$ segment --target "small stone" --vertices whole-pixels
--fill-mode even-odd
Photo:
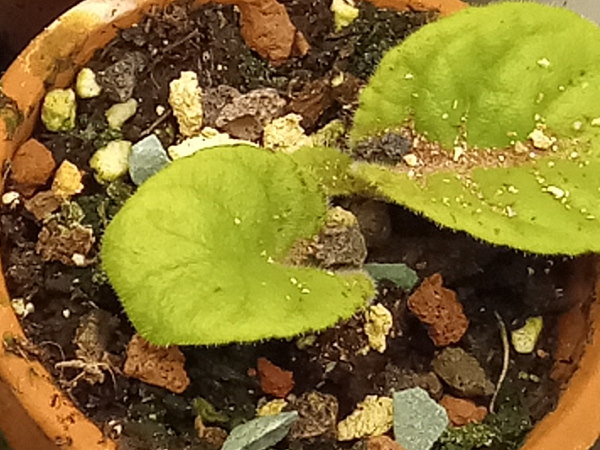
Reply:
[[[463,426],[472,423],[479,423],[483,421],[487,415],[487,408],[476,405],[473,401],[459,398],[448,395],[444,395],[439,404],[446,409],[449,419],[454,426]]]
[[[130,99],[132,95],[137,82],[137,76],[142,72],[146,65],[146,59],[143,53],[139,52],[129,52],[120,60],[116,62],[97,74],[97,80],[112,101],[123,103]]]
[[[377,375],[377,385],[381,387],[381,392],[385,395],[393,395],[393,392],[400,391],[416,387],[419,387],[427,391],[430,396],[435,400],[439,400],[443,394],[443,385],[435,373],[431,372],[418,372],[388,364],[383,371]]]
[[[416,272],[405,264],[401,263],[370,263],[364,265],[364,269],[376,280],[389,280],[405,291],[410,291],[415,286],[419,279]]]
[[[9,207],[9,208],[13,208],[14,207],[20,203],[21,194],[15,191],[7,191],[9,192],[5,192],[2,196],[2,204]]]
[[[286,102],[278,93],[274,88],[264,88],[251,91],[243,95],[233,98],[233,100],[222,108],[215,122],[216,126],[236,138],[254,141],[259,140],[263,131],[263,127],[274,119],[282,115]]]
[[[39,221],[43,221],[59,208],[62,202],[62,200],[51,191],[44,191],[38,193],[30,199],[25,201],[25,208]]]
[[[85,264],[74,264],[73,255],[79,254],[85,257],[90,251],[95,241],[91,227],[76,225],[70,228],[60,224],[56,220],[46,223],[38,235],[36,246],[36,252],[41,255],[43,261],[57,261],[67,265],[76,265],[80,266],[89,264],[92,261],[86,261]]]
[[[138,102],[132,98],[125,102],[112,105],[105,113],[105,117],[106,117],[109,128],[113,130],[120,130],[125,122],[135,115],[137,111],[138,106]]]
[[[197,74],[191,71],[182,71],[179,78],[171,81],[169,85],[169,103],[173,109],[173,113],[178,122],[180,134],[185,137],[191,137],[199,134],[203,126],[203,92],[199,85]]]
[[[523,354],[530,353],[534,351],[543,327],[543,318],[539,316],[528,318],[523,326],[520,328],[511,332],[511,342],[516,352]]]
[[[24,298],[16,298],[11,300],[11,305],[15,314],[21,318],[25,318],[31,313],[35,312],[35,308],[33,304],[29,302],[25,302]]]
[[[443,347],[460,341],[469,326],[469,321],[464,312],[455,292],[442,286],[443,280],[441,274],[437,273],[425,279],[417,289],[409,298],[407,303],[410,311],[418,317],[420,321],[428,327],[428,334],[436,346]]]
[[[288,434],[291,427],[298,418],[298,414],[296,411],[280,413],[275,416],[268,416],[256,418],[233,429],[224,444],[221,450],[264,450],[269,448],[279,442]]]
[[[207,127],[214,127],[217,118],[222,108],[233,101],[237,97],[241,95],[237,89],[227,85],[218,85],[217,87],[209,88],[205,90],[203,97],[204,120],[203,121]]]
[[[288,254],[288,263],[295,265],[316,265],[325,269],[354,268],[361,268],[367,256],[366,244],[355,215],[339,206],[328,209],[325,226],[316,238],[299,241]]]
[[[556,138],[552,137],[546,135],[542,129],[537,128],[531,132],[528,136],[532,143],[535,148],[542,150],[547,150],[551,148],[556,142]]]
[[[312,438],[322,436],[329,438],[335,438],[336,434],[336,424],[338,412],[338,402],[335,396],[314,391],[302,394],[292,405],[299,415],[299,420],[293,425],[290,434],[291,439],[295,440]]]
[[[393,318],[391,312],[384,306],[380,303],[369,306],[365,313],[365,320],[364,331],[369,341],[369,346],[380,353],[384,353],[386,349],[386,338],[391,330],[393,323]]]
[[[99,96],[102,90],[101,86],[97,83],[95,72],[91,69],[86,67],[80,70],[77,76],[76,81],[76,85],[75,89],[78,96],[85,99],[93,98]]]
[[[227,432],[221,428],[217,427],[209,427],[204,425],[202,418],[198,416],[194,422],[194,426],[198,437],[202,442],[206,444],[210,447],[216,450],[221,449],[224,443],[227,438]]]
[[[43,186],[47,183],[56,167],[56,164],[52,154],[48,148],[35,139],[31,138],[21,145],[15,153],[11,161],[11,167],[10,180],[14,185],[14,189],[23,195],[27,197],[31,196],[39,187]]]
[[[406,164],[411,167],[415,167],[419,165],[419,161],[417,156],[414,154],[410,153],[403,156],[403,159]]]
[[[136,333],[129,343],[127,349],[127,357],[123,371],[126,376],[138,379],[146,383],[164,388],[176,393],[183,393],[190,383],[190,380],[185,370],[185,357],[178,347],[174,346],[166,347],[159,347],[151,344]]]
[[[391,429],[393,423],[392,404],[392,399],[388,397],[380,397],[372,395],[366,397],[362,402],[358,404],[356,410],[343,420],[337,424],[338,440],[345,441],[366,437],[382,435]]]
[[[264,393],[279,398],[284,398],[292,391],[294,384],[293,373],[282,369],[271,362],[267,359],[262,357],[257,360],[257,367],[261,388]]]
[[[302,117],[297,114],[291,113],[279,118],[277,118],[264,126],[263,139],[263,145],[275,151],[287,153],[292,153],[302,147],[310,145],[311,141],[305,133],[301,125]]]
[[[138,187],[150,177],[168,165],[170,161],[164,148],[159,138],[155,135],[151,134],[133,145],[129,158],[129,173],[132,180]]]
[[[397,442],[396,442],[387,436],[378,436],[376,437],[372,437],[368,439],[367,444],[367,450],[407,450],[402,446]]]
[[[394,432],[395,440],[401,444],[406,450],[429,450],[447,428],[449,422],[446,410],[429,397],[426,391],[418,387],[395,393],[393,398],[394,418]]]
[[[82,183],[82,174],[77,167],[77,166],[67,160],[64,160],[56,171],[51,189],[54,194],[59,198],[64,199],[68,199],[74,195],[79,193],[84,189],[84,185]]]
[[[129,157],[131,152],[132,146],[131,142],[123,140],[116,140],[110,142],[106,145],[95,152],[89,162],[90,166],[94,171],[94,176],[99,183],[104,184],[112,182],[124,176],[127,172],[129,168]]]
[[[331,10],[334,15],[334,20],[336,31],[339,31],[343,28],[349,25],[358,17],[359,13],[359,9],[355,5],[353,0],[333,0],[331,4]]]
[[[448,347],[443,350],[436,356],[432,362],[433,369],[438,376],[458,393],[461,397],[467,397],[490,396],[494,391],[494,385],[487,377],[484,370],[476,359],[461,348],[457,347]]]
[[[187,139],[178,144],[170,146],[167,151],[170,157],[174,160],[193,155],[197,152],[205,149],[219,146],[244,145],[256,146],[258,145],[252,142],[232,138],[226,133],[221,133],[212,128],[206,127],[201,131],[200,135]]]
[[[71,89],[53,89],[46,94],[42,107],[41,119],[47,129],[54,132],[69,131],[75,127],[76,111],[77,107],[76,103],[75,92]]]
[[[268,402],[257,408],[257,416],[261,417],[280,414],[288,404],[287,400],[281,399],[275,399]]]

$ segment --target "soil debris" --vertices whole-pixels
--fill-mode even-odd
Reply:
[[[369,342],[369,346],[380,353],[384,353],[387,347],[386,342],[387,336],[392,329],[393,319],[391,312],[384,306],[380,303],[370,306],[365,313],[365,322],[364,331],[367,336]]]
[[[432,362],[432,366],[436,374],[458,394],[462,397],[467,397],[490,396],[494,391],[494,385],[488,378],[485,372],[476,358],[466,352],[462,348],[456,347],[447,347],[436,356]]]
[[[290,434],[291,440],[305,439],[319,437],[324,437],[330,439],[334,439],[336,435],[336,426],[338,411],[338,402],[335,396],[315,391],[303,393],[293,404],[293,408],[299,413],[299,419],[292,427]]]
[[[204,425],[201,417],[196,417],[194,424],[198,437],[200,441],[208,445],[212,449],[216,450],[221,449],[224,443],[227,438],[227,432],[223,429],[219,427],[212,427]]]
[[[392,227],[391,218],[389,212],[388,205],[384,202],[372,199],[364,199],[354,198],[346,205],[346,209],[350,210],[356,217],[368,248],[378,247],[384,244],[391,237]]]
[[[59,223],[55,219],[44,225],[38,236],[38,240],[36,244],[36,252],[41,255],[43,261],[57,261],[66,265],[85,266],[94,262],[86,257],[90,251],[95,241],[92,229],[89,227],[78,225],[71,227],[67,227]]]
[[[479,423],[483,421],[487,415],[487,409],[483,406],[479,406],[470,400],[455,397],[448,395],[444,395],[439,404],[444,407],[453,426],[463,426],[472,423]]]
[[[284,370],[274,364],[266,358],[262,357],[257,360],[257,369],[261,388],[264,393],[279,398],[284,398],[291,392],[294,387],[294,377],[293,372]]]
[[[11,171],[10,176],[11,188],[15,190],[26,197],[30,197],[39,188],[45,185],[48,181],[56,167],[56,164],[52,154],[47,147],[32,137],[17,149],[11,161]]]
[[[183,71],[177,79],[171,81],[169,85],[169,103],[173,109],[173,113],[179,126],[179,132],[185,138],[194,136],[200,133],[203,126],[203,92],[199,85],[197,74],[191,71]]]
[[[127,348],[127,357],[123,370],[124,374],[130,377],[138,379],[146,383],[164,388],[176,393],[181,393],[186,390],[190,383],[190,380],[184,368],[185,358],[182,352],[176,347],[158,347],[151,344],[136,334],[132,338]]]
[[[441,382],[435,373],[431,372],[415,372],[411,370],[401,368],[392,364],[388,364],[385,368],[376,378],[376,382],[379,387],[380,391],[383,395],[391,395],[395,392],[417,387],[424,389],[433,399],[438,400],[443,396],[443,387]]]
[[[437,273],[426,278],[408,300],[408,306],[411,312],[417,316],[428,328],[428,334],[436,346],[441,347],[456,343],[462,338],[469,326],[469,320],[466,316],[455,292],[442,286],[443,282],[441,274]]]
[[[147,62],[145,55],[141,52],[133,52],[126,53],[120,60],[115,62],[97,74],[97,82],[113,102],[123,103],[129,100],[132,96],[137,83],[137,78],[145,69]]]

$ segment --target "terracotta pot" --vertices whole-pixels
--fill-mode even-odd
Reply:
[[[17,147],[29,137],[39,113],[39,105],[47,86],[64,87],[70,83],[76,70],[88,60],[96,49],[104,45],[116,35],[116,26],[123,27],[134,23],[151,4],[165,4],[171,0],[87,0],[70,10],[35,39],[10,67],[1,81],[0,102],[0,164],[9,159]],[[600,303],[592,300],[600,296],[600,264],[596,258],[586,258],[573,263],[571,281],[567,294],[573,301],[573,309],[561,320],[561,363],[556,366],[557,374],[565,375],[581,356],[578,367],[561,396],[557,409],[546,417],[531,433],[524,448],[546,450],[587,450],[600,434],[600,409],[597,404],[600,394],[600,325]],[[55,447],[88,450],[113,449],[117,446],[78,411],[63,393],[56,388],[49,374],[39,363],[25,359],[10,352],[0,345],[0,425],[16,450],[43,450]],[[23,335],[20,325],[12,310],[4,281],[0,275],[0,334],[4,338]],[[383,6],[406,7],[407,3],[414,9],[435,5],[446,13],[465,7],[459,0],[379,0],[373,2]],[[241,0],[248,8],[260,0]]]

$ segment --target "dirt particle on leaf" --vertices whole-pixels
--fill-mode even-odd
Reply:
[[[445,407],[449,419],[454,426],[463,426],[472,423],[480,423],[487,415],[487,409],[483,406],[476,405],[473,401],[455,397],[448,395],[444,395],[440,402],[441,406]]]
[[[32,138],[19,147],[12,159],[11,164],[11,169],[10,180],[13,185],[15,190],[26,197],[30,197],[39,187],[43,186],[47,183],[55,168],[56,164],[52,154],[48,148],[37,140]]]
[[[190,380],[184,368],[185,361],[185,357],[178,347],[174,346],[170,347],[158,347],[151,344],[140,336],[136,334],[132,338],[127,348],[127,358],[123,370],[125,375],[138,379],[146,383],[164,388],[176,393],[182,393],[188,387]]]
[[[54,220],[44,225],[38,236],[38,240],[36,244],[36,252],[41,255],[43,261],[57,261],[67,265],[75,265],[80,266],[89,264],[86,258],[92,247],[95,240],[92,229],[89,227],[78,225],[67,227]]]
[[[314,391],[304,393],[294,402],[293,407],[299,414],[299,419],[293,425],[289,436],[294,440],[311,438],[323,436],[329,438],[334,438],[336,433],[336,425],[338,410],[338,402],[335,396]]]
[[[271,395],[277,398],[284,398],[291,392],[294,387],[294,381],[293,372],[285,370],[277,366],[266,358],[262,357],[257,360],[257,369],[261,388],[264,393]]]
[[[469,326],[469,321],[455,292],[442,286],[443,280],[441,274],[437,273],[425,279],[413,294],[408,298],[408,306],[411,312],[417,316],[428,328],[428,334],[436,346],[443,347],[460,341]]]

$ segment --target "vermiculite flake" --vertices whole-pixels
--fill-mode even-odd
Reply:
[[[164,148],[161,142],[156,135],[151,134],[133,145],[129,160],[129,172],[132,180],[137,186],[141,185],[144,181],[167,165],[170,161]]]
[[[397,392],[393,396],[394,432],[395,440],[407,450],[429,450],[448,427],[449,422],[446,410],[432,399],[424,389],[418,387]]]
[[[289,432],[292,425],[298,418],[298,413],[295,411],[281,413],[273,416],[259,417],[234,428],[225,442],[221,450],[265,450],[282,440]]]

